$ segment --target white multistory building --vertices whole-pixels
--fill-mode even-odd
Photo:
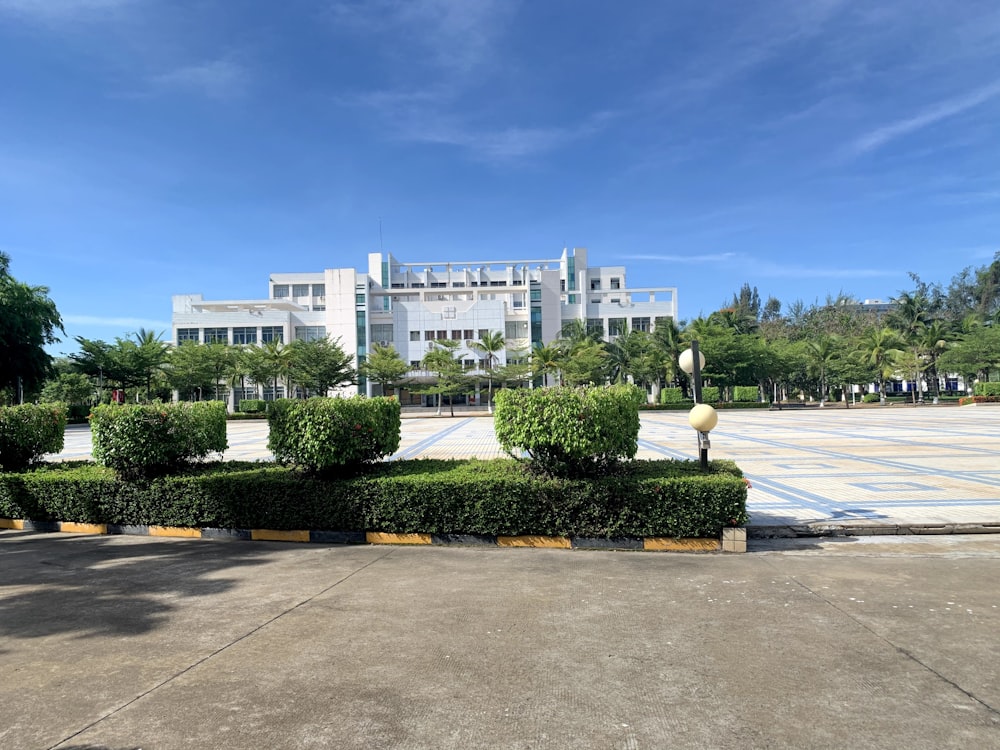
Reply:
[[[553,259],[459,262],[449,261],[406,263],[387,253],[369,253],[367,273],[350,268],[328,269],[322,272],[270,274],[268,299],[207,301],[199,293],[173,296],[172,342],[194,341],[203,343],[258,344],[273,340],[283,342],[327,336],[335,340],[360,363],[374,343],[393,346],[418,374],[420,362],[435,339],[461,341],[458,356],[470,370],[480,366],[482,356],[471,345],[487,332],[501,332],[507,349],[496,354],[499,366],[527,356],[531,348],[556,340],[565,322],[579,320],[608,340],[629,330],[653,331],[658,318],[677,318],[677,293],[674,287],[628,287],[623,266],[589,267],[585,248],[574,248]],[[356,389],[371,396],[372,385],[362,381]],[[263,396],[268,399],[284,394],[264,389]]]

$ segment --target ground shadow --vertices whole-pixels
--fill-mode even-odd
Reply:
[[[256,566],[274,559],[275,549],[235,542],[169,539],[156,542],[144,537],[140,543],[122,543],[113,537],[28,534],[0,530],[0,636],[30,638],[66,633],[80,637],[139,635],[160,626],[174,609],[183,605],[183,598],[213,596],[236,586],[236,579],[219,576],[220,572],[246,566]]]

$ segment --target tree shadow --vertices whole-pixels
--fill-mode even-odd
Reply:
[[[274,549],[233,542],[208,542],[200,540],[153,540],[142,538],[141,543],[125,544],[114,542],[115,537],[28,534],[0,531],[0,637],[33,638],[72,633],[78,638],[140,635],[165,624],[172,611],[183,605],[183,598],[215,596],[236,586],[237,578],[220,577],[220,572],[238,567],[260,565],[273,558]]]

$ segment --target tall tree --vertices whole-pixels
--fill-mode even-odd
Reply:
[[[21,401],[27,395],[37,392],[51,372],[52,358],[44,349],[46,345],[58,342],[57,332],[64,332],[61,319],[54,302],[48,297],[48,287],[32,286],[18,281],[9,274],[10,257],[0,251],[0,400]]]
[[[391,344],[384,347],[377,343],[372,346],[371,352],[359,368],[359,373],[381,387],[383,395],[387,395],[387,390],[391,387],[399,387],[402,383],[404,377],[409,370],[409,366]]]
[[[451,416],[454,417],[454,396],[468,392],[470,388],[469,381],[465,376],[462,368],[462,364],[457,357],[457,351],[460,345],[459,341],[441,339],[433,342],[434,346],[425,355],[422,361],[423,368],[434,373],[436,377],[436,382],[420,391],[424,393],[437,395],[437,415],[441,414],[442,396],[448,396]]]
[[[340,344],[339,340],[333,341],[325,337],[309,340],[297,340],[290,345],[291,355],[291,367],[297,384],[314,394],[324,396],[333,388],[357,382],[356,373],[352,365],[353,357],[345,352]]]
[[[492,414],[492,396],[494,369],[498,361],[497,353],[503,351],[506,344],[503,334],[499,331],[485,331],[478,341],[472,344],[472,348],[477,352],[483,354],[488,378],[488,395],[487,399],[488,411]]]
[[[886,399],[885,384],[887,380],[894,372],[894,359],[898,358],[904,344],[898,332],[888,326],[870,327],[861,337],[859,343],[860,352],[877,374],[881,402],[884,404]]]

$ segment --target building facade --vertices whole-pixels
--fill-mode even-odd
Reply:
[[[531,348],[556,340],[564,324],[577,319],[608,340],[629,330],[652,331],[658,318],[677,318],[677,289],[672,287],[628,287],[623,266],[589,267],[585,248],[575,248],[554,259],[405,263],[386,253],[369,253],[367,274],[348,267],[312,273],[278,273],[270,275],[268,299],[207,301],[198,294],[173,296],[172,339],[176,345],[189,340],[202,343],[257,344],[326,337],[336,340],[361,363],[374,343],[393,346],[420,377],[420,362],[435,340],[446,339],[462,342],[457,355],[471,371],[482,365],[481,357],[471,345],[487,332],[499,332],[505,337],[506,351],[496,354],[500,366],[518,358],[526,358]],[[356,390],[371,395],[371,385],[361,381]],[[284,395],[264,392],[265,399]]]

